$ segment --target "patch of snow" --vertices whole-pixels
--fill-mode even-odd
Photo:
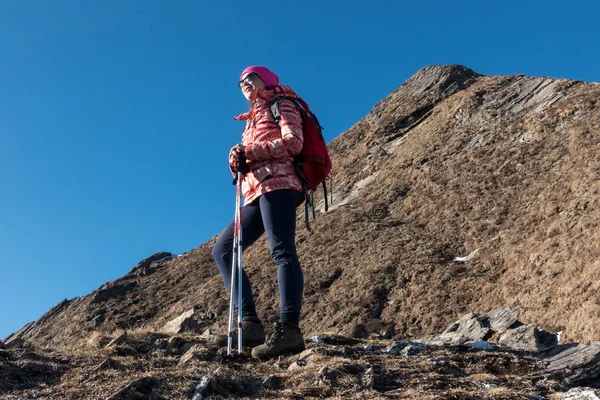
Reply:
[[[465,346],[481,349],[486,350],[492,350],[497,349],[495,345],[489,342],[485,341],[471,341],[465,343]]]
[[[323,339],[321,337],[317,336],[314,336],[309,339],[310,343],[311,342],[319,344],[323,344],[325,343]]]
[[[456,257],[451,261],[456,262],[460,262],[464,263],[474,258],[474,257],[479,251],[479,249],[477,249],[475,250],[466,256],[462,257]]]

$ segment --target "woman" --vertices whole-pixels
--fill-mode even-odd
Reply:
[[[268,359],[286,353],[298,353],[304,349],[304,342],[299,326],[299,320],[303,289],[303,276],[296,252],[295,242],[296,220],[296,208],[304,199],[301,183],[295,172],[293,156],[301,152],[303,142],[301,114],[290,100],[280,100],[281,117],[279,124],[274,120],[269,109],[269,102],[276,97],[297,97],[293,90],[286,86],[280,86],[278,77],[266,67],[250,66],[242,72],[238,85],[246,99],[251,102],[250,110],[234,119],[246,122],[241,144],[235,146],[230,150],[229,160],[232,173],[236,176],[238,166],[244,165],[242,185],[244,204],[242,215],[242,247],[246,248],[257,240],[265,232],[267,236],[271,256],[277,265],[280,300],[280,321],[276,323],[272,335],[266,338],[262,324],[256,312],[251,285],[244,270],[242,280],[242,338],[244,346],[253,346],[252,356],[257,359]],[[213,255],[225,284],[226,289],[230,291],[234,221],[222,233],[213,249]],[[226,343],[228,337],[221,335],[218,340]],[[237,305],[237,290],[233,298]]]

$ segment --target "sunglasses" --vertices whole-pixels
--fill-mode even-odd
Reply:
[[[238,82],[238,87],[241,89],[244,83],[253,81],[257,76],[257,74],[253,72],[251,72]]]

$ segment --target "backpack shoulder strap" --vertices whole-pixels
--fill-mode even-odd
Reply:
[[[281,99],[281,97],[277,97],[273,99],[268,103],[269,110],[273,119],[274,119],[277,124],[279,124],[281,117],[280,109],[279,107],[279,103]]]
[[[272,99],[268,104],[271,115],[275,121],[275,122],[279,124],[281,117],[280,108],[279,104],[281,100],[288,100],[292,102],[297,107],[305,108],[299,103],[297,98],[292,97],[284,96],[280,96]]]

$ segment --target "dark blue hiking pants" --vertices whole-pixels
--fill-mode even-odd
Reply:
[[[243,207],[242,212],[242,249],[246,249],[266,232],[270,253],[278,268],[278,280],[280,299],[280,321],[285,323],[298,324],[304,287],[303,274],[297,256],[295,244],[296,218],[296,208],[302,201],[304,197],[301,192],[290,189],[285,189],[265,193],[253,202]],[[212,253],[228,292],[230,291],[233,248],[234,221],[232,221],[222,233],[213,248]],[[251,285],[245,271],[243,271],[242,284],[242,316],[257,317]],[[234,292],[234,300],[237,305],[237,288]]]

